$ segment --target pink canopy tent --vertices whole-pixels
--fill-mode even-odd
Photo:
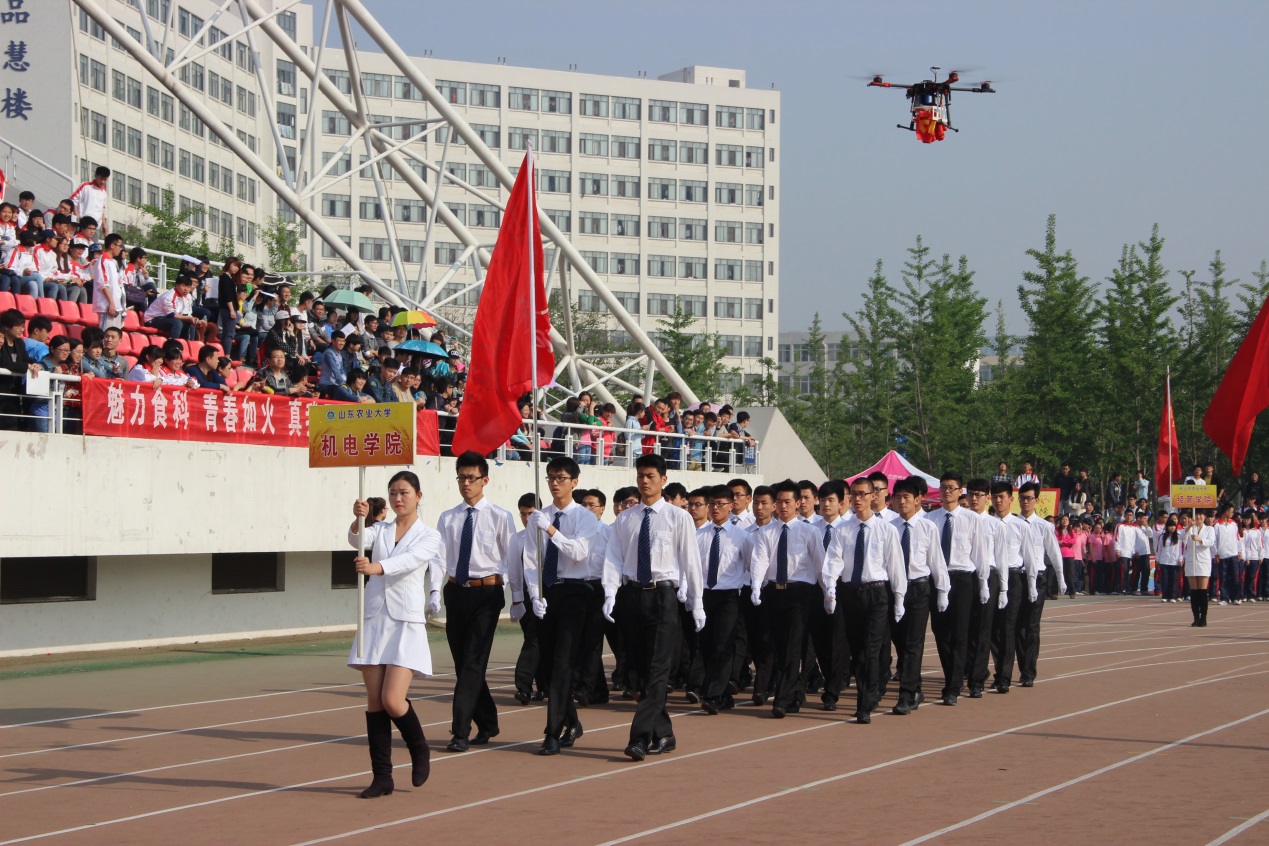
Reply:
[[[925,479],[929,490],[927,498],[938,499],[939,480],[921,470],[895,451],[891,450],[882,459],[872,466],[846,479],[848,484],[861,477],[865,477],[876,471],[885,472],[891,492],[897,480],[911,476],[920,476]]]

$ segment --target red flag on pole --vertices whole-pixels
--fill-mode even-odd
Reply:
[[[1155,480],[1155,491],[1160,496],[1166,489],[1170,495],[1172,482],[1182,477],[1179,447],[1179,441],[1177,436],[1170,389],[1170,368],[1166,379],[1165,398],[1156,457]]]
[[[453,453],[470,450],[486,455],[507,441],[522,423],[516,401],[536,386],[545,386],[552,382],[555,361],[549,335],[550,325],[544,286],[544,258],[539,229],[532,150],[526,154],[509,198],[484,283],[473,327],[471,358],[467,386],[453,438]],[[535,332],[537,373],[535,381],[532,364]]]
[[[1257,415],[1269,405],[1269,300],[1267,300],[1235,354],[1203,418],[1203,428],[1213,442],[1230,459],[1234,475],[1238,475],[1241,471]]]

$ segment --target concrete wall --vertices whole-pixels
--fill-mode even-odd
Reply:
[[[347,550],[346,534],[357,489],[357,470],[309,470],[306,450],[279,448],[0,432],[0,557],[96,556],[96,599],[90,601],[0,605],[0,656],[283,634],[351,627],[355,620],[355,592],[330,587],[330,550]],[[284,551],[284,590],[275,593],[211,594],[211,552]],[[453,460],[431,457],[413,466],[424,488],[423,519],[433,525],[441,512],[458,501]],[[512,511],[520,494],[534,489],[531,464],[512,462],[492,468],[486,495]],[[630,468],[583,467],[582,484],[609,492],[635,481]],[[387,481],[398,468],[372,468],[367,470],[367,494],[385,496]],[[670,472],[689,488],[727,481],[724,474]]]

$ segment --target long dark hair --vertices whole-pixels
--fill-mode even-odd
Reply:
[[[1163,543],[1177,544],[1180,538],[1179,529],[1179,522],[1175,519],[1169,518],[1166,522],[1164,527],[1165,531],[1162,540]],[[1169,532],[1168,529],[1173,529],[1174,531]]]

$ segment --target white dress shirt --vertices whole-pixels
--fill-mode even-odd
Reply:
[[[746,509],[738,514],[732,514],[730,520],[731,523],[743,529],[755,524],[755,517],[750,509]]]
[[[1214,526],[1215,546],[1215,554],[1218,559],[1238,557],[1239,551],[1238,525],[1232,520],[1218,520]]]
[[[1008,565],[1006,561],[1007,557],[1004,547],[1005,542],[1001,535],[1003,527],[1000,521],[989,510],[978,513],[983,524],[985,546],[990,548],[989,557],[991,568],[997,572],[1002,587],[1007,590],[1008,580]]]
[[[1015,490],[1019,490],[1023,484],[1035,483],[1039,483],[1039,477],[1033,473],[1022,473],[1014,478],[1013,486]]]
[[[719,541],[719,562],[716,583],[712,589],[719,590],[737,590],[745,584],[745,568],[742,551],[749,537],[748,533],[741,527],[726,521],[720,526],[711,522],[704,525],[696,530],[696,539],[701,565],[701,582],[705,590],[709,590],[708,581],[710,562],[710,552],[716,533]]]
[[[597,518],[598,528],[597,532],[590,537],[588,560],[587,565],[588,571],[596,574],[593,578],[602,578],[607,545],[612,535],[612,526],[603,522]]]
[[[744,585],[751,585],[751,575],[754,550],[761,534],[769,530],[773,523],[770,518],[765,525],[759,526],[756,522],[745,528],[746,540],[742,548],[742,559],[744,567]]]
[[[1138,526],[1134,543],[1133,555],[1138,556],[1150,555],[1151,550],[1152,533],[1149,527]]]
[[[1003,531],[997,534],[997,539],[1002,548],[1005,562],[1008,569],[1019,569],[1024,571],[1029,582],[1033,584],[1039,568],[1032,554],[1032,546],[1025,541],[1029,528],[1027,521],[1017,514],[1009,514],[999,521]],[[1007,582],[1002,582],[1002,587],[1007,588]]]
[[[876,512],[876,516],[881,517],[886,522],[893,524],[894,520],[899,517],[898,513],[894,511],[887,506]],[[851,512],[851,513],[853,517],[853,512]]]
[[[925,518],[933,524],[941,549],[943,528],[948,519],[952,520],[952,534],[951,553],[946,562],[949,573],[956,572],[973,572],[977,574],[980,588],[987,584],[989,572],[994,563],[992,550],[984,538],[983,523],[978,514],[967,508],[958,507],[950,511],[943,507],[928,513]]]
[[[174,287],[161,294],[150,304],[145,313],[144,319],[148,322],[158,318],[173,315],[192,316],[193,299],[192,294],[181,296],[177,294]]]
[[[919,512],[906,522],[897,512],[890,522],[900,540],[900,555],[902,556],[902,536],[905,523],[909,528],[909,558],[907,574],[909,580],[929,577],[933,587],[938,593],[946,595],[950,587],[946,564],[942,551],[939,537],[933,523],[926,518]]]
[[[777,579],[779,562],[778,557],[779,542],[782,536],[786,537],[787,581],[814,584],[821,583],[825,557],[822,530],[798,516],[788,523],[777,520],[772,521],[766,531],[754,535],[754,545],[750,563],[751,584],[756,591]]]
[[[384,575],[367,579],[365,590],[365,618],[370,618],[384,610],[390,618],[398,621],[424,623],[427,594],[425,587],[429,567],[434,567],[442,543],[440,535],[418,519],[408,528],[399,541],[395,539],[396,523],[395,519],[364,528],[370,561],[381,564]],[[350,531],[347,541],[354,547],[358,546],[358,534]]]
[[[1162,542],[1158,545],[1156,557],[1157,564],[1160,566],[1178,566],[1182,564],[1182,558],[1183,548],[1179,538],[1177,543]]]
[[[532,599],[539,599],[539,563],[552,543],[558,549],[556,579],[599,579],[603,569],[591,570],[590,542],[600,531],[600,524],[594,513],[580,504],[571,501],[562,511],[552,503],[541,510],[545,516],[553,521],[556,513],[561,513],[560,524],[553,536],[548,537],[546,533],[531,527],[525,543],[522,560],[527,595]]]
[[[856,550],[861,531],[864,535],[864,555],[860,580],[864,583],[884,581],[889,583],[897,610],[902,608],[907,588],[907,575],[898,534],[892,525],[871,512],[867,520],[856,519],[843,531],[835,532],[825,560],[823,583],[826,594],[834,595],[841,585],[849,585],[852,579]]]
[[[639,536],[645,513],[649,508],[653,511],[650,520],[652,581],[671,581],[682,596],[689,612],[701,607],[702,584],[699,556],[694,534],[695,528],[691,517],[685,510],[671,505],[662,498],[650,506],[642,503],[625,510],[617,517],[607,546],[602,580],[606,598],[614,598],[621,583],[638,579]]]
[[[1029,526],[1027,541],[1031,546],[1031,555],[1037,563],[1037,575],[1046,557],[1054,569],[1059,586],[1059,593],[1066,593],[1061,552],[1057,539],[1055,527],[1038,514],[1034,513],[1030,518],[1025,518]]]
[[[1117,558],[1131,558],[1136,547],[1138,528],[1132,524],[1124,522],[1117,525],[1115,531],[1115,549]]]
[[[510,512],[494,504],[485,496],[474,505],[473,526],[473,536],[468,565],[469,578],[475,580],[497,575],[506,577],[505,560],[514,530],[514,520]],[[443,538],[445,550],[445,576],[455,578],[461,545],[462,531],[469,506],[464,502],[442,513],[439,519],[437,528]]]
[[[513,602],[524,602],[524,572],[523,557],[525,544],[529,529],[525,528],[513,534],[508,546],[505,562],[506,581],[511,591]]]

